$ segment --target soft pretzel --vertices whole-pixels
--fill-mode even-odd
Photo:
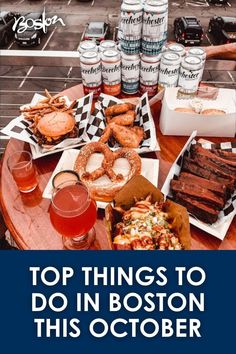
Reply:
[[[94,142],[88,144],[82,148],[75,162],[74,169],[79,175],[81,182],[85,184],[89,190],[92,198],[96,200],[105,201],[109,201],[113,200],[115,195],[133,176],[141,173],[141,159],[137,153],[134,150],[126,148],[120,148],[114,153],[110,150],[108,146],[102,143],[98,142]],[[127,159],[130,165],[130,169],[128,175],[124,177],[122,174],[116,174],[113,169],[114,161],[119,158],[123,158]],[[99,152],[103,154],[104,158],[100,167],[92,172],[87,172],[86,169],[87,164],[90,157],[94,152]],[[104,184],[98,184],[96,180],[105,175],[110,179],[110,182],[105,181]]]

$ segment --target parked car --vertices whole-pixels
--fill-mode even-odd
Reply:
[[[12,28],[15,21],[14,18],[15,17],[17,18],[21,15],[6,11],[1,11],[0,14],[0,46],[3,47],[7,45],[13,37],[14,36],[14,32]]]
[[[208,0],[208,3],[213,4],[217,4],[215,5],[220,4],[218,5],[223,4],[227,4],[228,0]]]
[[[107,39],[109,32],[110,29],[108,24],[105,22],[91,22],[87,24],[84,35],[83,40],[94,40],[99,44],[102,40]]]
[[[46,33],[43,32],[43,29],[37,29],[34,27],[29,27],[23,32],[19,31],[19,27],[21,26],[20,22],[17,28],[16,27],[15,35],[15,39],[17,44],[21,46],[27,46],[38,45],[41,43],[41,39]],[[42,20],[42,14],[41,12],[39,13],[27,13],[27,14],[23,16],[26,23],[28,19],[34,20],[32,21]]]
[[[198,44],[200,45],[203,38],[203,30],[199,20],[195,17],[189,17],[185,16],[187,17],[180,17],[175,19],[174,24],[174,33],[176,41],[176,42],[189,45],[190,44],[196,45]]]
[[[220,17],[214,16],[214,17],[210,19],[208,30],[212,35],[216,43],[219,44],[231,43],[236,42],[236,17]]]

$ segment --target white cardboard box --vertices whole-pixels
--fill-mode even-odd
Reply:
[[[175,112],[174,109],[178,107],[191,107],[190,105],[191,99],[177,99],[178,88],[166,88],[162,102],[162,108],[160,118],[160,128],[163,135],[176,135],[187,136],[191,135],[192,131],[197,130],[199,136],[218,137],[234,137],[236,130],[236,90],[230,89],[220,89],[216,100],[202,99],[203,109],[211,109],[213,108],[223,110],[227,113],[224,115],[215,115],[209,116],[193,113],[189,113]]]

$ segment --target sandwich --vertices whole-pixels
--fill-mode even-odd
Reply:
[[[76,122],[74,117],[70,114],[66,112],[59,112],[55,111],[44,115],[39,121],[35,128],[35,133],[38,139],[39,145],[54,145],[58,144],[64,140],[68,138],[76,138],[78,135],[78,129],[76,126]]]

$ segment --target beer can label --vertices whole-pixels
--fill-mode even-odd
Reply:
[[[108,95],[117,96],[120,94],[121,90],[121,83],[114,85],[109,85],[103,84],[103,93]]]
[[[135,54],[140,52],[141,42],[142,20],[142,11],[133,12],[121,11],[121,19],[120,24],[122,33],[121,46],[122,49],[125,53],[130,54]]]
[[[134,94],[138,92],[139,88],[139,80],[137,81],[127,82],[129,81],[123,82],[122,80],[122,92],[129,94]]]
[[[84,93],[86,95],[92,93],[93,93],[93,97],[95,98],[99,97],[99,96],[102,92],[102,88],[101,84],[100,86],[93,87],[89,86],[90,87],[83,85]]]
[[[140,53],[141,41],[141,39],[137,40],[127,40],[123,38],[121,40],[121,48],[124,53],[129,54],[136,54]]]
[[[93,87],[100,86],[102,81],[101,68],[100,60],[98,63],[92,64],[86,64],[82,62],[81,63],[81,73],[83,85],[87,87]]]
[[[135,93],[138,91],[139,85],[139,72],[140,66],[139,61],[134,62],[122,60],[122,91],[130,94]]]
[[[160,67],[159,76],[159,84],[165,87],[176,87],[177,85],[179,74],[179,64],[177,65],[170,65],[161,63]]]
[[[142,45],[142,53],[150,55],[155,55],[161,52],[162,47],[167,37],[167,10],[166,12],[160,13],[148,12],[144,12],[143,19],[143,24]]]
[[[179,86],[186,90],[197,91],[200,79],[202,69],[201,68],[197,70],[190,70],[183,67],[180,68],[178,87]]]
[[[145,85],[148,86],[157,85],[158,80],[159,68],[159,62],[154,63],[150,63],[143,61],[141,61],[140,72],[140,82]]]
[[[118,63],[110,62],[111,63],[106,62],[102,62],[102,73],[103,83],[105,83],[107,85],[115,85],[120,83],[121,81],[121,68],[120,61],[116,62]]]
[[[152,97],[157,94],[157,84],[152,86],[148,85],[143,85],[145,84],[140,83],[140,93],[143,94],[146,92],[147,92],[148,96],[148,97]]]
[[[121,11],[121,19],[120,24],[123,36],[127,39],[137,40],[141,38],[142,22],[142,11],[133,12]]]

